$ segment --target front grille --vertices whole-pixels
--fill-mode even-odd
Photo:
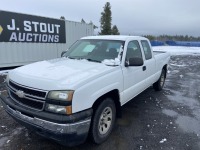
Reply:
[[[35,90],[26,88],[16,84],[11,81],[9,81],[9,85],[15,89],[18,90],[20,90],[26,93],[27,94],[39,97],[44,98],[45,98],[46,94],[46,92],[40,91]]]
[[[43,108],[44,102],[41,102],[28,99],[24,98],[21,98],[17,96],[14,92],[10,91],[10,94],[11,98],[20,103],[31,108],[32,108],[40,110],[44,109]]]
[[[45,104],[45,100],[47,92],[45,91],[38,90],[29,88],[22,85],[16,83],[12,81],[9,81],[8,88],[9,94],[12,99],[16,102],[26,107],[31,108],[37,110],[43,110]],[[23,90],[23,95],[21,98],[21,96],[19,97],[17,93],[18,91],[22,92]]]

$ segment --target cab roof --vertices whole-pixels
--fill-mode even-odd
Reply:
[[[110,40],[120,40],[125,41],[130,39],[131,40],[147,40],[147,38],[140,36],[132,36],[118,35],[101,35],[99,36],[89,36],[81,38],[82,39],[95,39]]]

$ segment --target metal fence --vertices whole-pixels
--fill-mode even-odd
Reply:
[[[151,41],[151,45],[154,46],[161,46],[165,45],[174,46],[180,46],[195,47],[200,47],[200,42],[186,41],[174,41],[171,40],[167,41],[163,41],[165,42],[159,41]]]

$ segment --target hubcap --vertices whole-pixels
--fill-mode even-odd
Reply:
[[[110,107],[106,107],[102,112],[102,113],[99,120],[99,127],[98,125],[99,129],[99,133],[102,135],[107,133],[110,128],[112,121],[112,109]]]

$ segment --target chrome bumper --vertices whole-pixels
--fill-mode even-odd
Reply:
[[[60,134],[72,134],[70,133],[82,134],[89,131],[90,124],[91,120],[91,118],[87,119],[84,120],[79,122],[67,124],[60,124],[43,120],[35,117],[33,118],[25,115],[18,111],[11,108],[7,105],[6,104],[7,109],[6,109],[9,114],[13,117],[29,124],[35,126],[42,128],[46,130],[50,130],[48,131],[53,132]]]

